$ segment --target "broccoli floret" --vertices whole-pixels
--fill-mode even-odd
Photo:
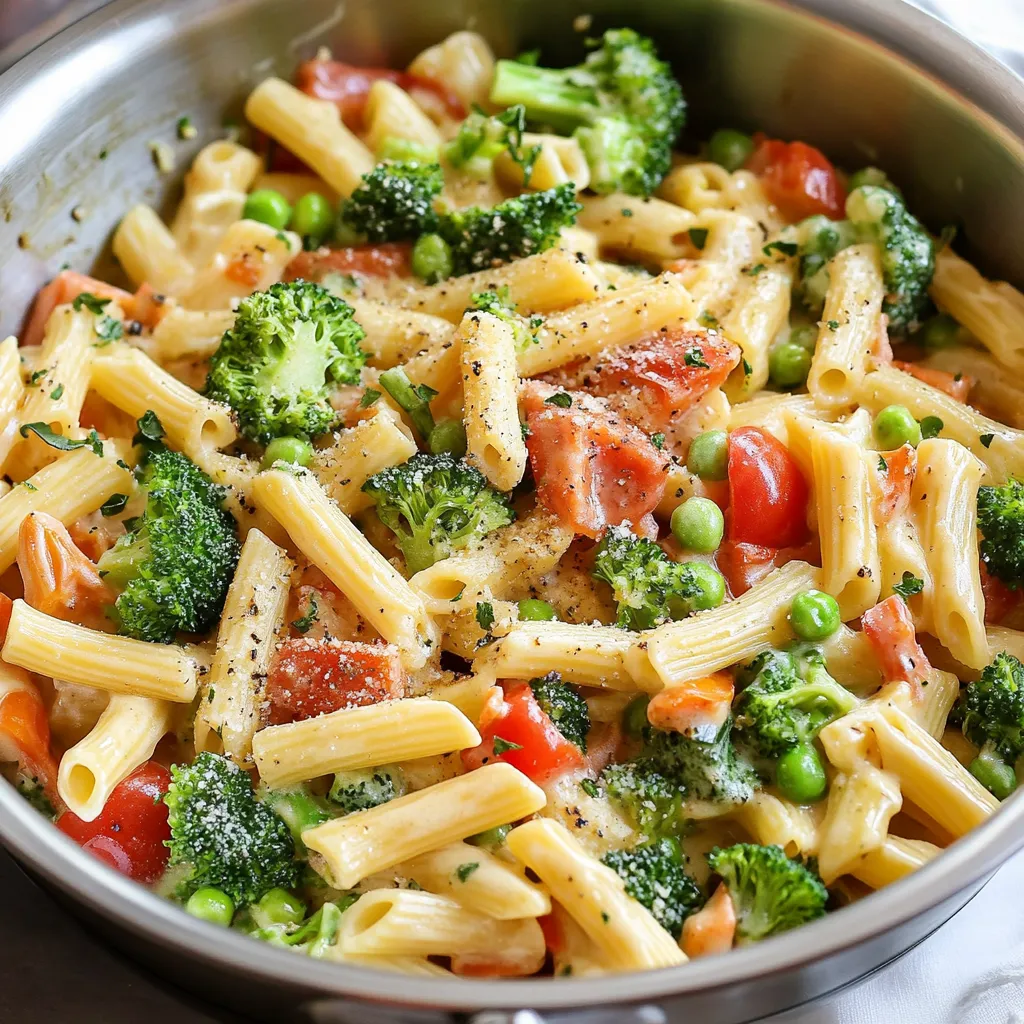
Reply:
[[[473,293],[471,297],[471,306],[467,308],[467,312],[474,310],[490,313],[502,320],[512,328],[517,350],[522,351],[538,341],[535,331],[543,325],[543,318],[533,317],[528,320],[517,313],[515,304],[511,299],[508,285],[495,290]]]
[[[659,60],[653,41],[629,29],[608,30],[580,66],[554,70],[507,60],[497,62],[490,100],[499,105],[524,104],[529,121],[575,135],[586,155],[591,173],[590,187],[601,193],[618,192],[649,196],[670,169],[672,148],[684,123],[686,108],[682,92],[667,63]]]
[[[243,913],[235,927],[253,938],[314,958],[322,958],[336,942],[342,915],[358,898],[358,894],[351,893],[338,902],[326,902],[314,913],[298,924],[293,924],[258,920],[259,914]]]
[[[328,800],[346,814],[375,807],[404,794],[405,790],[404,778],[398,768],[378,767],[361,771],[348,771],[336,773],[328,795]]]
[[[489,270],[498,264],[544,251],[557,243],[562,228],[572,225],[582,207],[576,200],[575,186],[571,183],[564,183],[548,190],[529,193],[507,199],[492,208],[468,207],[454,211],[440,218],[437,230],[451,248],[454,275],[459,275],[479,270]]]
[[[362,176],[362,182],[340,206],[339,218],[348,229],[374,243],[415,240],[422,233],[435,231],[439,219],[433,204],[444,188],[443,172],[439,164],[414,161],[397,161],[377,164],[370,172]]]
[[[828,894],[812,863],[807,865],[787,857],[782,847],[740,843],[724,849],[715,847],[707,856],[711,870],[721,877],[727,888],[736,914],[736,934],[738,945],[749,944],[789,930],[824,915]]]
[[[277,437],[292,436],[308,439],[329,429],[338,417],[329,400],[331,383],[356,384],[367,354],[358,346],[365,332],[354,319],[351,306],[322,287],[302,280],[275,284],[240,301],[233,327],[225,333],[211,361],[205,394],[232,407],[244,436],[264,444]]]
[[[818,316],[822,312],[830,278],[826,265],[840,251],[856,242],[856,235],[850,221],[833,221],[821,214],[807,219],[796,226],[794,233],[798,239],[799,273],[796,291],[804,306],[811,314]]]
[[[184,899],[200,888],[211,886],[228,894],[237,906],[254,903],[273,887],[293,887],[298,881],[300,865],[295,856],[295,844],[285,822],[255,797],[250,776],[225,757],[202,751],[191,764],[171,766],[172,781],[164,799],[169,809],[170,841],[170,865],[188,865],[188,877],[179,885],[178,896]]]
[[[762,654],[743,671],[742,676],[750,680],[736,701],[736,726],[751,742],[760,755],[774,760],[798,744],[811,743],[823,727],[857,706],[857,698],[834,680],[827,672],[822,655],[816,648],[801,648],[790,652],[771,650]]]
[[[680,937],[685,919],[704,904],[704,896],[695,880],[686,872],[681,848],[677,839],[663,838],[655,842],[638,846],[628,851],[613,851],[604,855],[602,861],[620,876],[629,895],[651,911],[656,920],[676,939]]]
[[[1011,479],[1002,485],[979,487],[977,502],[978,525],[983,535],[980,550],[988,571],[1012,588],[1017,589],[1024,585],[1024,483],[1016,479]]]
[[[514,519],[514,513],[506,497],[488,486],[483,474],[463,461],[446,454],[431,455],[419,453],[403,464],[385,469],[371,477],[361,488],[375,501],[378,518],[395,533],[410,575],[426,568]]]
[[[970,683],[963,689],[950,717],[953,724],[960,724],[964,735],[975,745],[992,750],[1006,763],[1012,765],[1024,754],[1024,664],[1014,656],[1001,651],[983,671],[979,679]]]
[[[883,308],[889,319],[889,328],[898,334],[911,329],[920,319],[928,303],[927,290],[933,277],[935,265],[934,245],[923,227],[908,211],[901,197],[886,188],[865,184],[851,192],[846,201],[846,213],[860,239],[877,243],[880,250],[884,284],[887,292]]]
[[[526,113],[523,105],[515,105],[496,115],[489,116],[477,107],[462,124],[456,136],[446,147],[445,156],[451,165],[481,179],[489,177],[492,171],[494,158],[507,149],[512,160],[522,167],[524,183],[528,185],[534,164],[540,152],[540,145],[523,148],[522,138],[526,125]]]
[[[687,830],[682,810],[683,793],[678,785],[658,771],[653,761],[644,757],[631,761],[609,765],[602,773],[601,780],[608,796],[627,816],[638,831],[649,840],[680,835]]]
[[[668,621],[683,618],[695,611],[717,606],[724,597],[724,584],[719,573],[705,563],[697,561],[679,563],[672,561],[656,543],[636,536],[625,526],[616,526],[607,530],[598,547],[592,572],[593,576],[611,585],[618,606],[617,625],[634,630],[650,629]]]
[[[529,684],[538,703],[564,737],[577,746],[581,751],[586,752],[586,740],[591,724],[587,703],[576,688],[563,682],[559,673],[553,671],[542,677],[531,680]]]
[[[177,633],[204,632],[218,620],[238,560],[239,550],[235,520],[223,507],[224,490],[185,457],[155,442],[147,445],[138,470],[140,485],[147,494],[144,514],[125,523],[128,530],[99,560],[98,568],[105,581],[121,592],[109,612],[122,634],[150,642],[173,642]]]
[[[257,797],[260,802],[271,809],[286,823],[294,841],[297,855],[304,856],[306,852],[302,839],[302,833],[323,823],[336,815],[337,811],[327,805],[325,801],[311,793],[307,786],[302,785],[281,789],[271,789],[262,783],[257,790]]]
[[[45,817],[52,821],[57,817],[57,811],[47,794],[43,785],[37,778],[18,775],[16,782],[16,789],[26,801],[37,811]]]

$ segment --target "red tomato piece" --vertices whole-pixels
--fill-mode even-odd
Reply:
[[[834,166],[819,150],[800,141],[787,143],[781,140],[769,139],[759,132],[755,137],[757,147],[747,162],[747,168],[759,176],[766,194],[786,219],[795,222],[810,216],[822,214],[833,219],[840,219],[844,216],[845,192]]]
[[[820,549],[816,538],[812,538],[800,547],[777,548],[728,540],[723,541],[715,556],[717,568],[725,576],[731,595],[737,597],[750,590],[778,568],[794,560],[800,560],[815,564],[820,563]]]
[[[269,724],[274,725],[311,718],[333,711],[372,704],[382,700],[399,698],[405,693],[405,677],[397,648],[387,645],[338,640],[323,640],[302,637],[287,640],[277,648],[269,670],[265,698],[269,705]]]
[[[25,687],[9,689],[0,699],[0,762],[16,762],[21,775],[39,782],[50,800],[57,806],[60,802],[56,792],[57,763],[51,752],[50,743],[51,737],[47,710],[38,692],[25,675]],[[9,622],[10,608],[5,607],[4,633]]]
[[[5,594],[0,593],[0,647],[5,640],[13,608],[13,600]]]
[[[772,435],[756,427],[743,427],[729,433],[728,452],[728,477],[731,512],[729,534],[731,540],[772,547],[789,547],[801,544],[807,538],[806,512],[809,490],[806,480],[786,447]]]
[[[152,883],[162,876],[170,853],[165,844],[170,838],[167,808],[163,801],[171,780],[169,770],[154,761],[150,761],[138,768],[114,788],[98,818],[88,823],[69,811],[65,811],[56,822],[57,828],[82,847],[130,878],[143,883]]]
[[[997,577],[990,574],[984,561],[980,561],[980,568],[981,583],[985,602],[985,622],[991,624],[1001,623],[1005,618],[1021,604],[1024,599],[1024,589],[1013,589]]]
[[[560,392],[548,385],[533,381],[525,387],[522,402],[529,432],[526,440],[539,501],[579,534],[596,538],[609,526],[627,522],[637,525],[657,506],[663,494],[670,462],[655,448],[645,433],[612,413],[604,402],[580,392]],[[572,404],[567,408],[545,401],[558,392],[570,396]]]
[[[360,68],[335,60],[313,59],[301,64],[296,73],[296,86],[308,95],[335,103],[346,125],[357,130],[363,127],[364,112],[369,92],[374,82],[381,80],[393,82],[415,97],[417,91],[429,93],[442,103],[447,112],[453,119],[462,120],[467,113],[461,101],[435,80],[405,72],[384,68]]]
[[[605,397],[614,409],[648,432],[662,431],[672,421],[698,403],[708,392],[722,384],[742,357],[740,348],[722,337],[701,331],[679,329],[666,334],[657,334],[636,343],[611,350],[586,361],[577,368],[574,383],[563,386],[584,388],[589,394]]]
[[[132,308],[133,296],[126,291],[76,271],[63,270],[38,292],[21,336],[20,345],[25,346],[39,345],[42,341],[46,324],[53,310],[59,305],[72,302],[81,293],[91,293],[101,299],[109,299],[119,304],[126,312]]]
[[[486,723],[481,722],[480,731],[482,742],[476,747],[462,751],[462,760],[467,769],[471,770],[496,761],[507,762],[536,782],[543,782],[557,775],[584,767],[584,756],[576,745],[565,738],[537,702],[528,683],[503,683],[503,702]]]
[[[382,244],[333,249],[322,247],[314,251],[303,252],[294,257],[285,268],[283,280],[288,281],[302,279],[318,282],[329,272],[350,273],[381,277],[396,275],[406,277],[411,274],[411,245],[407,243],[380,243]]]
[[[879,462],[880,493],[876,499],[875,512],[876,523],[881,524],[904,512],[909,504],[911,491],[916,471],[916,450],[908,443],[893,451],[881,453],[878,457],[886,464],[883,471]]]
[[[922,366],[914,363],[898,360],[894,360],[892,365],[952,397],[961,403],[965,403],[975,382],[974,378],[968,375],[960,374],[953,374],[945,371]]]
[[[904,680],[912,685],[916,698],[922,696],[921,685],[927,681],[932,669],[930,662],[916,639],[916,629],[906,602],[899,595],[892,595],[863,614],[862,626],[876,656],[886,681]]]

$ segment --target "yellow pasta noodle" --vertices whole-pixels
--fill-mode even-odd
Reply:
[[[440,148],[442,137],[436,126],[407,92],[392,82],[378,79],[371,87],[367,97],[364,117],[367,127],[364,141],[373,152],[380,153],[388,139],[399,139],[409,141],[434,150]]]
[[[634,257],[661,260],[671,260],[686,255],[690,250],[689,229],[695,225],[695,218],[690,212],[674,204],[655,198],[645,198],[618,193],[585,198],[578,219],[579,226],[596,233],[601,251]]]
[[[181,252],[175,237],[150,207],[144,204],[137,204],[123,217],[113,237],[112,249],[128,276],[136,286],[147,283],[160,293],[176,295],[188,289],[193,275],[193,266]]]

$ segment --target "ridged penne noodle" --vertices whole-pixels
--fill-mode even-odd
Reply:
[[[923,613],[929,629],[960,663],[979,669],[988,664],[990,657],[984,623],[985,603],[980,581],[977,533],[977,492],[985,468],[966,448],[954,441],[934,438],[920,442],[910,505],[918,526],[918,533],[929,570],[929,579],[923,595]]]
[[[327,822],[303,833],[303,842],[315,856],[313,862],[319,872],[326,871],[337,888],[349,888],[370,875],[475,834],[535,813],[546,804],[545,793],[511,765],[497,762],[406,795],[376,807]]]
[[[494,56],[488,43],[479,33],[467,31],[457,31],[448,36],[441,42],[423,51],[413,60],[408,69],[411,73],[441,82],[469,109],[475,104],[480,105],[488,104],[494,69]]]
[[[100,814],[113,789],[128,775],[151,757],[157,744],[170,728],[172,705],[166,701],[147,697],[114,694],[94,727],[85,738],[66,751],[61,759],[57,781],[58,792],[69,809],[84,821],[92,821]]]
[[[820,322],[817,343],[807,381],[808,389],[818,403],[826,407],[849,404],[851,395],[860,389],[868,369],[873,346],[878,336],[884,288],[877,249],[872,245],[856,245],[843,250],[828,264],[830,281]]]
[[[425,890],[454,900],[466,909],[500,920],[510,920],[539,917],[551,912],[551,898],[539,887],[526,879],[521,871],[484,849],[460,841],[419,856],[398,867],[398,874],[412,879]]]
[[[793,636],[788,621],[789,607],[794,597],[803,590],[821,588],[821,570],[800,561],[793,561],[774,571],[763,581],[735,600],[680,621],[666,624],[644,635],[644,646],[654,672],[664,687],[684,682],[750,659],[772,646],[780,646]]]
[[[181,359],[207,359],[216,351],[224,333],[232,327],[235,321],[235,313],[228,311],[197,311],[174,307],[166,312],[152,332],[155,357],[163,363]]]
[[[5,661],[41,675],[95,687],[113,693],[184,703],[193,700],[197,685],[197,665],[182,648],[173,645],[152,643],[95,631],[39,612],[19,599],[14,602],[6,638],[0,657]]]
[[[446,701],[454,705],[474,723],[478,723],[484,706],[493,693],[495,685],[493,677],[484,672],[467,675],[455,682],[437,685],[426,691],[426,695],[432,699]]]
[[[277,469],[258,475],[253,484],[253,492],[257,503],[268,511],[288,533],[294,543],[310,561],[317,565],[385,639],[399,647],[407,668],[422,667],[436,638],[436,631],[421,600],[405,580],[332,501],[310,472],[295,476]]]
[[[788,436],[787,421],[790,415],[825,419],[823,412],[816,404],[813,396],[806,394],[790,394],[774,392],[762,392],[747,400],[733,405],[730,410],[729,429],[750,425],[757,425],[774,436],[788,446]]]
[[[302,160],[342,196],[348,196],[359,183],[361,176],[372,169],[375,160],[369,150],[342,122],[337,107],[332,103],[310,97],[279,78],[267,78],[251,92],[246,102],[245,113],[249,121]]]
[[[0,468],[1,470],[8,454],[18,439],[17,433],[19,422],[16,413],[24,394],[20,368],[20,363],[17,338],[12,335],[6,338],[0,345]]]
[[[201,465],[210,452],[226,447],[236,439],[237,433],[229,408],[205,398],[169,374],[140,350],[124,344],[115,344],[101,351],[94,361],[91,386],[108,401],[134,418],[138,418],[150,410],[155,412],[165,430],[170,443]]]
[[[557,135],[523,132],[521,145],[523,149],[539,148],[528,183],[524,185],[523,167],[512,159],[508,150],[504,150],[495,158],[494,165],[495,173],[501,181],[517,188],[528,187],[534,190],[545,190],[570,182],[574,184],[578,193],[584,191],[590,183],[590,170],[581,146],[576,139]]]
[[[261,780],[276,788],[338,772],[361,769],[457,751],[480,744],[480,736],[471,722],[452,704],[427,698],[410,698],[344,709],[303,720],[265,728],[257,732],[252,741],[252,752]]]
[[[190,169],[185,175],[184,188],[186,197],[193,194],[226,190],[246,193],[251,188],[262,166],[261,158],[249,149],[227,139],[222,139],[211,143],[201,149],[194,159]]]
[[[495,488],[501,491],[509,491],[521,481],[527,465],[527,449],[520,424],[518,408],[519,377],[517,372],[515,336],[510,325],[490,313],[472,312],[465,315],[457,331],[460,350],[465,411],[464,418],[467,440],[467,461],[478,469]]]
[[[688,232],[696,220],[690,212],[672,203],[655,198],[645,198],[618,193],[608,195],[584,198],[583,203],[584,210],[577,216],[579,225],[597,235],[601,252],[657,260],[671,260],[687,254],[691,248]]]
[[[454,329],[451,322],[441,317],[355,296],[346,296],[346,300],[353,307],[355,320],[363,327],[366,335],[360,346],[369,354],[369,365],[381,368],[388,368],[407,361],[417,354],[452,340]]]
[[[788,856],[813,856],[818,848],[822,815],[820,809],[822,805],[800,806],[760,789],[752,799],[738,808],[734,816],[750,834],[756,842],[762,845],[777,845],[783,848]]]
[[[829,673],[845,687],[861,695],[865,695],[874,691],[884,682],[876,655],[865,633],[855,631],[842,624],[839,629],[821,644]]]
[[[731,207],[728,194],[731,183],[731,173],[720,165],[712,162],[687,162],[673,168],[658,187],[657,195],[694,213],[700,213],[709,209],[727,209]]]
[[[863,883],[877,890],[896,881],[921,867],[942,852],[941,848],[927,841],[906,839],[890,835],[883,844],[863,856],[851,869],[850,873]]]
[[[257,529],[251,529],[246,537],[225,602],[218,631],[216,652],[209,672],[204,678],[194,722],[194,743],[197,751],[208,750],[228,756],[240,766],[247,767],[252,764],[252,739],[257,727],[263,683],[269,668],[277,633],[283,623],[293,565],[286,552]]]
[[[990,625],[987,629],[987,636],[990,647],[993,654],[1005,651],[1024,662],[1024,632],[996,625]]]
[[[929,352],[919,365],[927,368],[970,377],[974,381],[970,393],[970,402],[989,416],[1018,429],[1024,428],[1024,379],[1009,373],[988,352],[972,345],[954,345],[947,348],[940,348]]]
[[[367,127],[363,142],[375,153],[380,153],[388,139],[399,139],[409,141],[436,150],[441,146],[442,138],[436,126],[407,92],[392,82],[378,79],[371,87],[367,96],[364,118]]]
[[[675,941],[643,906],[628,896],[619,875],[583,851],[565,827],[549,819],[536,819],[514,829],[507,838],[509,850],[538,876],[561,906],[568,912],[617,970],[639,970],[685,963],[687,959]]]
[[[193,275],[193,266],[182,253],[174,236],[151,207],[139,203],[128,211],[119,224],[112,241],[113,251],[129,278],[137,286],[147,283],[159,293],[177,295],[187,290]]]

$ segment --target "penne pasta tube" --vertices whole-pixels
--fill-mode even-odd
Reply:
[[[922,840],[911,840],[889,835],[881,846],[864,855],[851,869],[850,873],[865,884],[875,889],[879,889],[904,877],[921,867],[942,852],[940,847]]]
[[[147,283],[159,293],[177,295],[189,287],[195,269],[181,252],[175,237],[151,207],[138,203],[123,217],[113,236],[112,249],[132,283],[137,286]]]
[[[155,357],[163,363],[181,359],[206,359],[215,352],[225,331],[229,330],[234,324],[235,314],[229,311],[199,311],[187,310],[177,306],[166,312],[152,332]]]
[[[695,215],[676,204],[659,199],[612,193],[614,194],[583,198],[583,209],[577,218],[579,226],[597,235],[601,252],[611,252],[617,255],[658,260],[674,260],[687,254],[692,250],[688,232],[696,223]]]
[[[369,364],[374,367],[387,368],[407,361],[427,350],[433,350],[452,340],[454,332],[453,324],[445,318],[428,313],[402,308],[354,295],[344,297],[353,308],[356,321],[363,327],[366,335],[360,346],[369,354]]]

